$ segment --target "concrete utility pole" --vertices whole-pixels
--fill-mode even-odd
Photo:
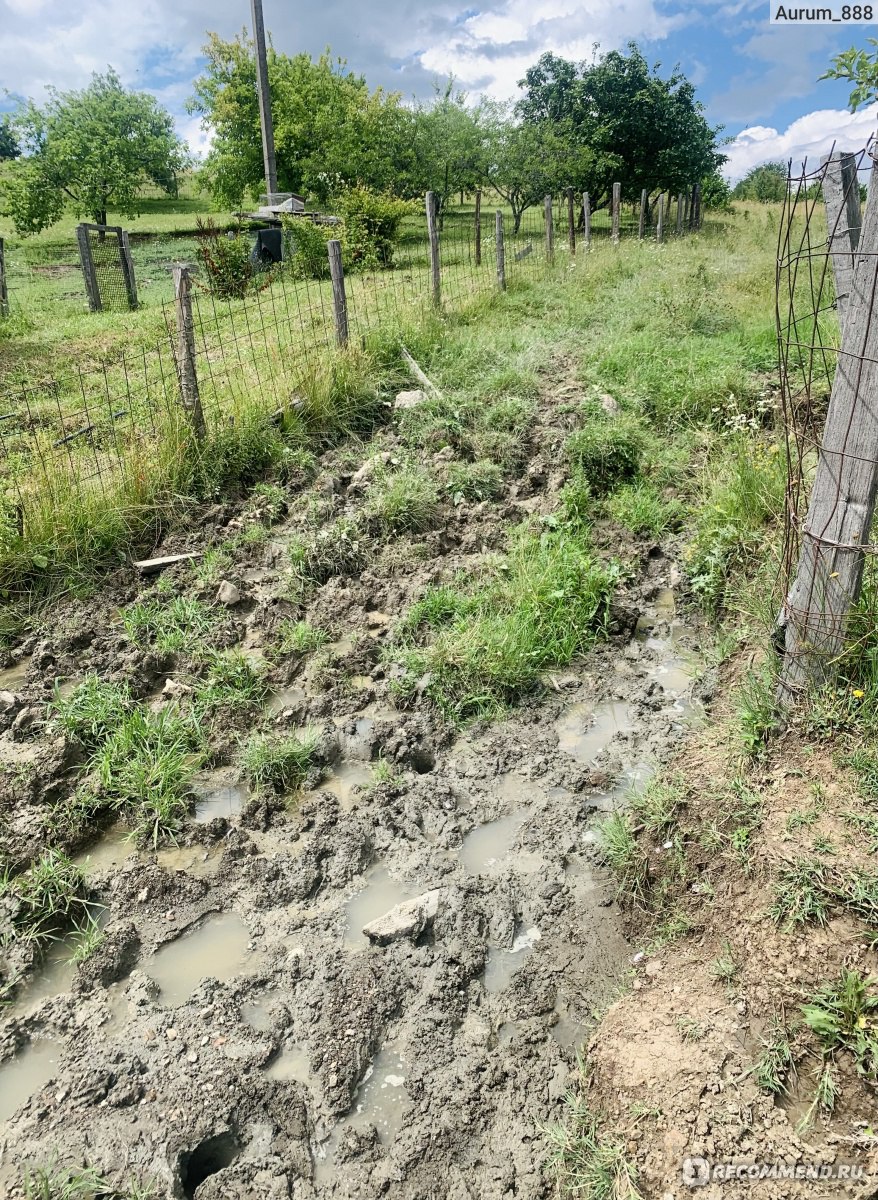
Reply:
[[[268,203],[272,203],[272,196],[278,191],[270,91],[267,66],[266,44],[262,5],[262,0],[251,0],[251,8],[256,59],[257,90],[262,134],[265,175]]]

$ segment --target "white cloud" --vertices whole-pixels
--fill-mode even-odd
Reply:
[[[723,170],[733,183],[753,167],[768,161],[792,161],[794,174],[800,170],[802,162],[807,160],[810,168],[817,168],[820,158],[833,149],[857,151],[863,148],[875,130],[878,119],[878,103],[853,114],[845,110],[829,109],[817,110],[802,116],[790,124],[784,132],[765,126],[753,126],[743,130],[725,150],[729,160]]]
[[[551,50],[573,60],[589,58],[595,42],[604,50],[619,48],[629,39],[658,40],[690,20],[684,13],[668,14],[652,0],[544,0],[537,4],[524,0],[503,0],[492,11],[475,13],[419,55],[425,69],[441,76],[452,74],[464,85],[481,90],[494,97],[507,98],[515,94],[518,80],[541,53]]]

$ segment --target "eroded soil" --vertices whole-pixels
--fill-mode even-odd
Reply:
[[[630,571],[614,605],[609,641],[556,675],[503,721],[456,731],[419,695],[401,712],[393,700],[393,670],[381,657],[395,622],[425,588],[503,548],[509,524],[553,510],[564,477],[558,449],[568,429],[547,387],[519,470],[497,502],[448,502],[434,531],[369,545],[361,572],[334,576],[298,603],[284,587],[288,541],[316,511],[324,521],[359,505],[365,477],[349,453],[328,452],[313,486],[289,497],[288,511],[263,540],[241,545],[220,573],[241,595],[228,609],[216,602],[217,588],[184,563],[164,575],[177,590],[213,604],[219,617],[207,637],[216,650],[238,646],[262,664],[273,690],[265,713],[226,714],[213,733],[213,766],[196,778],[190,818],[178,847],[138,850],[116,827],[67,840],[87,873],[93,902],[102,906],[105,938],[92,957],[72,968],[61,948],[40,966],[19,947],[5,974],[22,971],[22,981],[0,1024],[0,1177],[14,1196],[23,1162],[94,1163],[111,1178],[153,1180],[161,1197],[278,1197],[533,1198],[549,1196],[542,1126],[559,1119],[580,1048],[595,1020],[630,976],[632,954],[611,882],[596,859],[593,822],[678,748],[710,697],[707,676],[695,686],[699,632],[681,617],[673,546],[638,545],[615,529],[598,530],[607,555],[620,553]],[[75,786],[78,755],[45,715],[56,680],[69,689],[90,670],[125,681],[153,707],[174,704],[199,668],[192,659],[133,644],[121,627],[120,609],[157,586],[124,569],[94,599],[64,602],[51,626],[18,646],[2,676],[3,852],[21,867],[57,832],[51,814]],[[293,803],[251,794],[235,763],[240,737],[258,723],[269,729],[318,731],[316,768]],[[198,513],[158,551],[205,550],[259,521],[251,506],[229,504]],[[292,615],[333,630],[329,652],[278,656],[270,651],[280,621]],[[384,944],[365,937],[362,926],[429,892],[421,918]],[[398,453],[393,429],[380,434],[359,459]],[[431,461],[440,476],[449,455],[442,450]]]

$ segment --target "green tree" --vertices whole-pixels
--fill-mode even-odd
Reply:
[[[732,193],[733,199],[754,200],[766,203],[781,202],[788,192],[788,168],[783,162],[773,161],[752,168],[736,185]]]
[[[324,205],[338,189],[361,184],[383,192],[394,187],[397,175],[405,175],[413,167],[412,114],[403,106],[399,94],[369,90],[364,78],[346,69],[344,61],[325,54],[315,61],[307,53],[291,57],[268,48],[268,60],[279,189],[309,195]],[[245,32],[230,41],[211,34],[204,51],[208,61],[204,73],[197,79],[188,110],[201,115],[203,126],[213,131],[213,143],[201,176],[219,201],[234,206],[264,190],[264,180],[253,46]]]
[[[870,51],[853,47],[835,56],[832,60],[832,65],[819,79],[829,79],[847,80],[854,85],[849,96],[849,107],[852,112],[878,99],[878,39],[866,38],[867,43],[874,48]]]
[[[704,208],[727,213],[731,208],[732,189],[718,169],[711,174],[704,177],[701,181],[701,201]]]
[[[455,88],[452,78],[442,88],[437,88],[433,101],[419,106],[413,114],[411,127],[413,159],[409,168],[401,173],[397,186],[401,193],[412,197],[431,191],[435,194],[440,220],[451,196],[458,192],[471,190],[484,181],[486,174],[486,132],[482,126],[480,110],[468,108],[466,94]]]
[[[486,149],[486,178],[493,188],[511,207],[513,218],[513,233],[518,233],[523,213],[530,207],[541,204],[546,194],[553,194],[588,177],[591,157],[589,148],[580,146],[569,127],[569,118],[518,121],[509,105],[486,101],[480,109]]]
[[[51,88],[48,103],[41,108],[32,102],[23,103],[12,116],[12,128],[21,142],[22,156],[11,172],[6,186],[5,207],[20,234],[35,233],[59,220],[68,201],[77,216],[91,216],[96,223],[105,224],[108,209],[133,218],[139,211],[138,192],[146,179],[171,192],[176,172],[187,163],[186,149],[175,134],[171,115],[148,93],[125,90],[112,68],[104,75],[94,74],[90,85],[82,91],[61,92]]]
[[[0,117],[0,161],[14,159],[20,155],[20,147],[11,126],[11,118],[8,114]]]
[[[625,199],[636,199],[642,190],[678,192],[715,171],[726,159],[716,146],[720,129],[708,125],[702,104],[696,100],[694,86],[676,67],[666,80],[659,75],[659,64],[651,68],[635,43],[630,42],[626,53],[613,51],[588,63],[574,64],[552,53],[544,54],[519,83],[523,90],[518,108],[524,123],[562,123],[571,142],[587,153],[573,159],[582,173],[567,183],[590,193],[596,208],[608,202],[613,181],[621,181]]]

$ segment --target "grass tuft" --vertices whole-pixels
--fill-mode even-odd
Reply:
[[[243,769],[253,786],[261,790],[273,790],[280,795],[299,788],[312,764],[318,740],[315,735],[295,736],[276,736],[254,735],[245,746],[241,760]]]
[[[628,1160],[623,1144],[601,1129],[600,1123],[583,1098],[568,1093],[565,1119],[559,1124],[549,1126],[545,1131],[548,1143],[547,1166],[558,1196],[579,1200],[640,1200],[641,1194],[638,1188],[636,1167]]]

